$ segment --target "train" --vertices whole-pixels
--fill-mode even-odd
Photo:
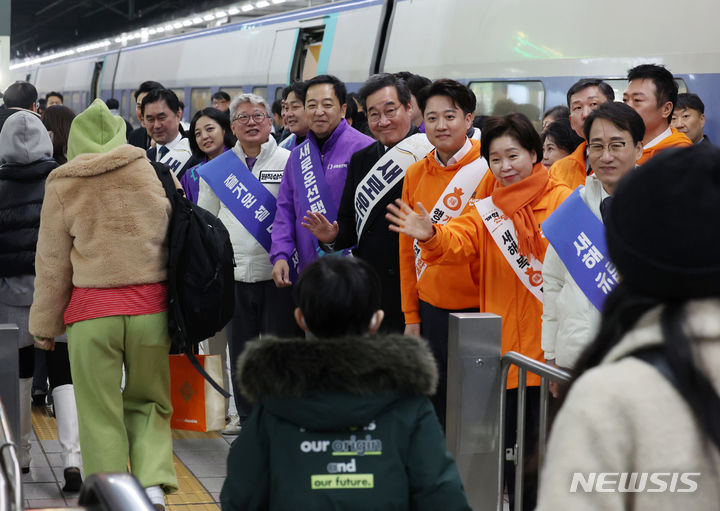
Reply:
[[[667,0],[581,2],[574,0],[349,0],[324,4],[116,48],[107,43],[96,50],[43,62],[11,65],[11,78],[31,81],[42,95],[52,90],[64,93],[67,105],[80,112],[96,97],[119,99],[121,115],[136,125],[133,92],[141,81],[153,79],[174,90],[186,105],[184,117],[186,121],[199,109],[209,105],[211,95],[221,89],[232,95],[250,91],[274,101],[287,83],[325,73],[334,74],[346,82],[349,90],[356,90],[371,73],[409,71],[432,78],[450,77],[468,85],[478,97],[476,115],[501,114],[511,110],[523,112],[539,126],[542,113],[552,106],[566,104],[566,91],[580,77],[604,78],[613,88],[619,101],[627,83],[626,70],[641,63],[665,64],[674,74],[681,92],[696,92],[706,104],[706,134],[713,140],[720,139],[720,32],[713,26],[720,13],[720,4],[715,0],[699,0],[681,5]]]

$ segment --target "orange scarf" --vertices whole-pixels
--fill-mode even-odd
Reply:
[[[530,176],[518,182],[507,186],[501,186],[498,180],[492,194],[492,199],[495,205],[505,213],[513,221],[518,241],[518,252],[527,258],[531,254],[536,256],[542,253],[541,231],[532,211],[532,204],[544,194],[549,178],[548,170],[540,163],[536,163]]]

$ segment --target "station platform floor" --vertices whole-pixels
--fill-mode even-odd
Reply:
[[[226,474],[226,460],[231,442],[237,437],[233,436],[225,437],[217,433],[200,433],[188,431],[173,430],[173,445],[175,465],[179,484],[179,491],[166,497],[168,511],[220,511],[219,496]],[[78,494],[62,492],[64,480],[55,420],[44,407],[32,407],[32,416],[34,433],[32,441],[30,473],[22,475],[24,504],[27,509],[70,507],[76,505]]]

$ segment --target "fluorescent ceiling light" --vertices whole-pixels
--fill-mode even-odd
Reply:
[[[214,21],[215,17],[211,14],[210,14],[203,16],[203,19],[208,22],[213,21]]]
[[[228,9],[228,14],[232,16],[235,15],[239,14],[240,12],[236,7],[232,7]]]
[[[182,24],[184,27],[189,27],[193,24],[191,20],[186,19],[186,20],[183,21]]]
[[[164,27],[165,31],[169,31],[173,30],[173,28],[172,24],[165,24]]]
[[[223,11],[219,11],[215,13],[215,19],[220,19],[225,17],[228,15]]]
[[[287,0],[272,0],[272,3],[275,4],[280,4],[285,2]]]
[[[180,22],[177,22],[173,23],[173,28],[176,29],[181,29],[183,26],[184,25]]]
[[[203,18],[199,17],[195,17],[192,19],[192,23],[195,24],[200,24],[204,22]]]
[[[157,32],[159,33],[163,33],[165,30],[165,28],[161,26],[160,26],[156,28]]]
[[[241,9],[243,12],[247,12],[253,10],[254,8],[255,7],[251,4],[247,3],[242,6]]]
[[[269,6],[270,4],[269,2],[265,0],[263,0],[256,2],[256,4],[255,4],[257,8],[264,8]]]

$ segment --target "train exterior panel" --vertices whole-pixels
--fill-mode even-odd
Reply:
[[[273,101],[282,86],[301,74],[303,64],[312,74],[333,73],[347,82],[350,90],[357,89],[372,70],[384,12],[392,13],[379,67],[388,72],[408,70],[433,78],[450,77],[469,84],[478,98],[478,114],[502,113],[513,106],[535,120],[549,107],[564,103],[568,87],[580,77],[610,78],[620,100],[627,70],[640,63],[652,62],[666,65],[681,81],[681,89],[698,93],[705,103],[707,112],[706,132],[712,140],[720,139],[720,66],[718,30],[685,30],[680,38],[673,35],[670,14],[676,12],[677,5],[666,0],[629,2],[610,0],[601,4],[563,0],[542,3],[530,0],[351,0],[201,31],[96,54],[65,59],[13,70],[13,79],[30,79],[42,94],[54,89],[70,95],[69,107],[82,110],[94,96],[119,98],[123,115],[134,120],[133,90],[142,80],[154,79],[177,91],[186,104],[186,120],[218,89],[261,93]],[[712,0],[683,4],[683,19],[712,20],[720,13],[720,4]],[[311,31],[319,31],[321,39],[307,47],[301,47]]]

